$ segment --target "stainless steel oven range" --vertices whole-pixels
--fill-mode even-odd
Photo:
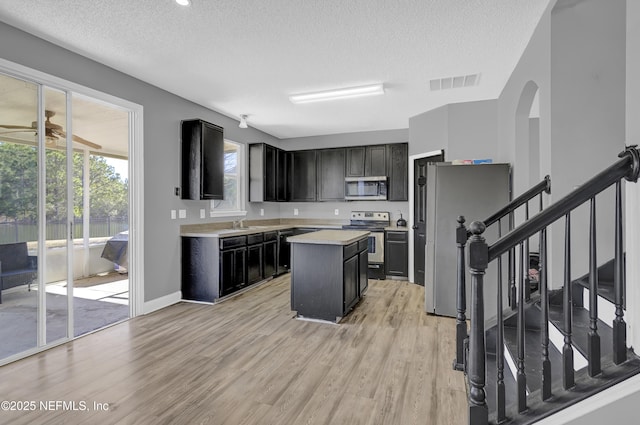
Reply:
[[[352,211],[350,217],[350,225],[343,225],[343,229],[349,229],[366,230],[371,232],[368,241],[368,254],[369,270],[368,277],[375,279],[385,279],[384,262],[384,228],[390,226],[390,216],[389,212],[362,211]]]

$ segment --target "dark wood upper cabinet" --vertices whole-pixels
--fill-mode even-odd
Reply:
[[[219,200],[223,199],[224,181],[224,143],[223,128],[199,119],[183,120],[181,124],[181,199],[201,200],[210,199]]]
[[[346,168],[346,177],[360,177],[365,175],[365,146],[361,146],[359,147],[352,147],[346,148],[347,159],[346,160],[347,165]]]
[[[281,159],[286,156],[284,151],[264,143],[249,145],[249,202],[273,202],[286,200],[286,169],[285,162]]]
[[[337,149],[316,150],[317,160],[317,201],[344,201],[345,193],[345,168],[346,150],[342,148]]]
[[[289,163],[288,184],[289,200],[295,202],[316,201],[316,150],[305,150],[303,151],[295,151],[289,152]]]
[[[371,146],[366,146],[365,159],[365,176],[387,176],[387,145],[375,145]]]
[[[392,144],[388,145],[388,164],[387,168],[388,172],[388,201],[408,201],[408,143],[400,143],[398,144]]]
[[[346,177],[383,176],[387,176],[387,145],[372,145],[370,146],[362,146],[346,148],[347,152],[346,167]]]
[[[276,201],[282,202],[288,200],[288,193],[287,189],[288,185],[288,155],[286,151],[279,149],[277,150],[276,173],[276,180],[277,184],[276,193]]]

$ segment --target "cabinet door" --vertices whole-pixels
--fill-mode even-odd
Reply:
[[[386,154],[387,149],[386,145],[366,146],[365,165],[365,176],[387,176],[387,152]]]
[[[198,200],[203,199],[223,199],[224,179],[224,139],[222,127],[200,120],[183,120],[181,124],[181,167],[182,181],[181,198]]]
[[[317,151],[317,185],[318,201],[343,201],[345,194],[345,149],[328,149]]]
[[[316,201],[316,150],[308,150],[306,151],[296,151],[290,152],[290,167],[288,188],[290,195],[290,201],[298,202],[303,201]]]
[[[277,271],[277,240],[273,240],[275,241],[265,242],[263,246],[263,253],[264,259],[263,264],[264,278],[267,278],[276,275]]]
[[[265,145],[264,156],[264,200],[268,202],[272,202],[277,200],[277,149],[274,147],[269,145]]]
[[[287,152],[280,149],[277,150],[276,173],[276,201],[284,202],[288,200],[287,195],[287,191],[288,157]]]
[[[361,297],[363,293],[368,287],[368,251],[366,250],[359,253],[358,270],[359,268],[359,294]]]
[[[385,274],[391,276],[397,276],[408,277],[408,233],[401,231],[389,231],[385,233]]]
[[[408,201],[408,144],[405,143],[388,145],[389,149],[388,172],[388,201]]]
[[[365,152],[366,148],[363,146],[357,147],[347,148],[346,171],[346,177],[361,177],[365,175]]]
[[[250,285],[258,282],[263,279],[263,244],[247,246],[247,284]]]
[[[226,251],[221,251],[220,256],[220,296],[224,296],[229,294],[236,290],[235,271],[235,250],[228,250]]]
[[[234,260],[234,274],[233,278],[235,285],[236,290],[241,288],[247,285],[247,273],[246,262],[247,248],[244,247],[233,250]]]
[[[344,261],[343,269],[344,287],[344,309],[343,313],[345,314],[355,305],[358,300],[358,282],[359,278],[358,259],[358,255],[356,255]]]

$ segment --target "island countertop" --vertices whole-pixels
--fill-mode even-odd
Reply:
[[[356,230],[322,230],[295,236],[288,237],[287,241],[291,243],[317,244],[330,245],[348,245],[361,239],[369,235],[371,232]]]

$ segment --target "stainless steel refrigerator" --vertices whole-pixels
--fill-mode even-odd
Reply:
[[[472,221],[485,219],[509,202],[510,198],[510,164],[455,165],[447,163],[428,164],[427,175],[426,217],[425,282],[425,311],[433,314],[456,317],[456,281],[457,247],[455,239],[458,215],[465,216],[467,228]],[[485,311],[496,312],[496,283],[497,275],[496,264],[491,264],[485,276],[484,287]],[[497,240],[497,224],[493,224],[484,234],[489,244]],[[467,318],[470,298],[470,278],[467,263]],[[503,218],[503,236],[506,232],[508,224]],[[503,292],[506,298],[507,291],[503,287]],[[485,317],[488,321],[492,317]]]

